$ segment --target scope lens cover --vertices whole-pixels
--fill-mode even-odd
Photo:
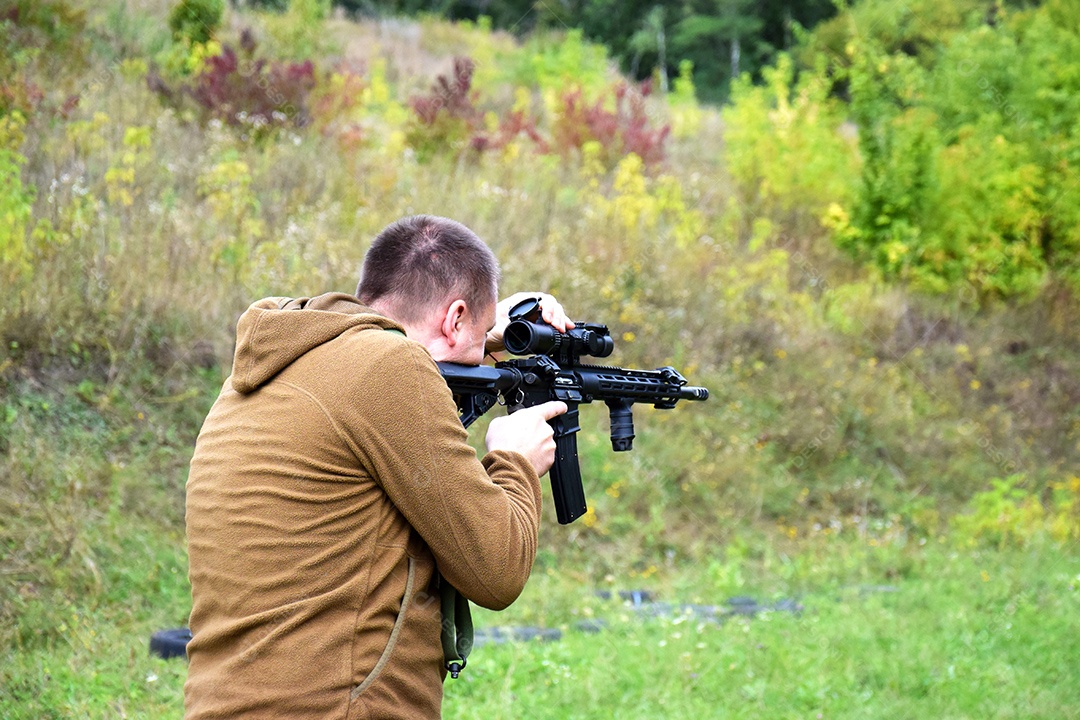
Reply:
[[[510,320],[527,320],[531,322],[535,322],[539,320],[541,315],[540,298],[528,298],[514,305],[510,310],[509,315]]]

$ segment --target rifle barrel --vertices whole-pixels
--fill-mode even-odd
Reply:
[[[707,388],[698,386],[684,386],[680,391],[680,399],[699,401],[706,401],[709,397],[709,392]]]

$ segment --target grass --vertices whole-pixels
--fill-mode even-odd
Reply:
[[[0,404],[6,418],[0,429],[0,445],[4,448],[0,494],[2,559],[0,569],[0,716],[14,718],[89,717],[167,717],[182,706],[183,663],[168,663],[148,657],[148,637],[154,630],[185,625],[190,605],[183,526],[183,486],[192,440],[219,380],[217,373],[189,370],[165,372],[121,386],[59,383],[50,390],[37,382],[5,387]],[[147,392],[142,382],[152,383],[156,392]]]
[[[165,529],[153,523],[118,522],[112,529],[113,537],[95,539],[101,575],[101,590],[77,596],[48,589],[36,594],[31,583],[22,583],[15,601],[15,639],[0,652],[0,685],[4,688],[0,702],[0,715],[6,718],[135,717],[182,717],[185,662],[167,661],[148,655],[149,635],[156,630],[186,625],[186,615],[190,607],[183,534],[174,528]]]
[[[580,584],[553,568],[531,580],[522,599],[500,616],[484,612],[477,623],[540,624],[568,629],[561,643],[482,647],[468,668],[476,673],[460,685],[448,682],[446,708],[448,717],[674,717],[845,717],[1066,718],[1080,715],[1078,609],[1080,605],[1080,561],[1075,548],[1048,544],[1004,550],[957,550],[950,541],[879,541],[852,533],[845,537],[805,539],[794,543],[758,536],[756,549],[728,563],[736,573],[691,567],[666,569],[643,582],[665,600],[719,605],[732,595],[749,595],[766,604],[778,598],[797,598],[804,609],[798,616],[780,611],[714,625],[683,617],[642,621],[626,606],[590,597]],[[604,619],[608,629],[592,636],[572,630],[585,617]],[[608,583],[642,583],[641,579],[623,577]]]
[[[723,564],[666,567],[644,576],[625,567],[617,574],[593,575],[587,547],[569,546],[558,559],[541,560],[522,598],[503,614],[475,610],[478,626],[537,625],[564,629],[561,641],[489,645],[477,648],[462,679],[446,682],[445,716],[465,718],[652,718],[829,717],[1071,718],[1080,716],[1080,556],[1074,547],[1043,543],[1024,549],[959,551],[947,542],[892,541],[873,546],[857,535],[792,541],[744,528],[742,554],[730,553]],[[185,662],[153,658],[146,652],[150,633],[185,624],[190,603],[182,533],[153,522],[114,518],[86,539],[94,548],[100,579],[92,591],[77,594],[21,582],[9,605],[7,645],[0,651],[0,716],[7,718],[181,718]],[[716,624],[683,616],[643,619],[624,603],[595,596],[593,590],[643,588],[672,603],[723,604],[732,594],[748,595],[764,602],[793,597],[804,607],[801,613],[773,612]],[[549,548],[564,540],[571,529],[549,525],[544,530]],[[604,629],[593,635],[574,629],[582,619],[604,622]]]
[[[717,717],[1064,718],[1077,716],[1077,609],[1080,602],[1080,560],[1049,547],[1036,551],[963,554],[935,545],[903,549],[919,566],[899,580],[890,572],[866,575],[863,559],[848,540],[835,540],[800,550],[793,560],[803,571],[786,581],[780,572],[761,572],[754,581],[766,600],[769,588],[803,589],[797,595],[805,610],[799,615],[777,612],[714,626],[681,619],[641,622],[625,610],[592,610],[606,615],[611,628],[594,636],[569,633],[563,644],[483,649],[469,670],[478,670],[469,683],[448,685],[448,717],[669,717],[678,718]],[[545,591],[543,581],[528,587],[522,610]],[[840,557],[847,571],[834,571]]]
[[[803,614],[774,613],[715,625],[682,618],[642,621],[625,611],[606,611],[610,628],[595,635],[569,631],[560,643],[483,647],[471,661],[464,682],[447,684],[446,716],[469,718],[654,718],[864,718],[1065,718],[1078,716],[1080,637],[1076,611],[1080,600],[1080,560],[1054,551],[959,554],[933,547],[917,551],[923,570],[904,579],[870,578],[889,585],[818,586],[802,595]],[[850,551],[845,542],[814,550],[823,561]],[[528,589],[523,605],[545,591],[541,582]]]

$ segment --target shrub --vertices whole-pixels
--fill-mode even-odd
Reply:
[[[542,136],[537,127],[537,119],[524,110],[512,110],[500,117],[497,128],[492,132],[474,135],[470,143],[474,150],[481,151],[492,149],[502,149],[507,147],[514,141],[523,136],[530,141],[537,152],[546,153],[550,151],[550,145]]]
[[[206,70],[200,75],[191,91],[196,101],[213,115],[232,125],[286,125],[303,126],[307,121],[307,98],[315,84],[314,65],[310,60],[302,63],[277,63],[260,59],[241,66],[235,53],[231,48],[225,48],[221,55],[212,58],[208,61]]]
[[[940,39],[983,21],[998,9],[990,10],[991,5],[980,0],[909,0],[901,4],[890,0],[864,0],[860,2],[840,4],[841,13],[815,27],[801,49],[800,58],[808,65],[812,66],[816,58],[824,55],[845,66],[850,63],[851,56],[846,50],[855,40],[869,41],[883,48],[890,54],[903,54],[928,64],[933,62]]]
[[[819,220],[831,204],[845,202],[851,195],[856,165],[854,149],[842,133],[844,115],[837,102],[829,97],[829,83],[821,73],[804,73],[796,82],[793,63],[783,54],[775,66],[764,71],[764,85],[754,85],[746,75],[733,84],[731,103],[723,112],[728,167],[737,184],[742,206],[748,208],[748,214],[795,230],[794,234],[811,236],[818,231]]]
[[[540,153],[557,152],[565,157],[592,144],[601,149],[600,158],[606,167],[613,167],[626,155],[635,154],[647,164],[654,165],[662,161],[665,155],[665,142],[670,133],[670,125],[656,127],[646,108],[645,93],[623,82],[615,86],[609,98],[603,96],[590,104],[580,87],[564,91],[549,126],[550,142],[541,131],[539,119],[530,112],[530,96],[526,88],[519,87],[514,107],[500,116],[489,112],[487,118],[477,105],[479,94],[473,87],[475,64],[469,57],[454,58],[453,74],[438,76],[428,94],[414,96],[409,102],[415,117],[408,133],[409,143],[425,161],[441,150],[459,152],[466,148],[479,151],[506,147],[515,138],[526,136]]]
[[[204,119],[217,119],[228,125],[244,129],[243,138],[260,139],[283,127],[304,127],[309,121],[308,106],[309,97],[316,84],[314,64],[309,60],[302,63],[272,62],[262,59],[240,59],[231,47],[225,45],[220,54],[208,58],[202,71],[191,81],[177,88],[170,88],[165,80],[157,75],[150,76],[150,84],[163,98],[174,103],[183,103],[185,98],[190,98],[202,109]]]
[[[927,224],[936,232],[922,245],[923,262],[927,267],[916,270],[915,279],[929,275],[922,283],[939,290],[941,278],[968,283],[983,296],[1030,296],[1043,284],[1046,268],[1042,247],[1044,236],[1044,214],[1041,200],[1046,186],[1045,174],[1024,144],[1009,141],[994,128],[963,127],[958,141],[939,152],[942,198],[934,206],[937,216],[927,218]]]
[[[1080,194],[1076,167],[1080,157],[1080,134],[1074,121],[1080,109],[1080,34],[1064,3],[1052,3],[1013,14],[1000,11],[993,24],[972,22],[948,36],[948,42],[914,50],[870,37],[851,41],[833,69],[850,95],[852,117],[858,129],[862,172],[854,199],[832,207],[827,220],[839,245],[887,276],[936,293],[958,292],[973,300],[1031,296],[1054,274],[1080,290],[1080,231]]]
[[[190,44],[208,42],[213,38],[221,22],[224,11],[224,0],[180,0],[173,8],[169,14],[168,23],[174,37],[178,41]]]
[[[580,89],[588,101],[604,93],[611,83],[610,64],[604,46],[585,41],[581,30],[573,29],[568,31],[564,36],[538,35],[531,39],[522,50],[500,60],[502,66],[493,81],[498,82],[508,82],[515,86],[522,86],[545,93],[561,93],[574,88]]]
[[[26,159],[18,151],[23,139],[22,131],[25,120],[16,112],[5,116],[0,114],[0,276],[5,288],[14,289],[21,287],[21,281],[29,275],[31,268],[26,242],[28,232],[32,225],[32,207],[35,195],[34,189],[23,184],[21,175]]]
[[[475,104],[477,94],[472,88],[472,81],[475,65],[468,57],[456,57],[453,61],[453,72],[449,75],[439,75],[427,94],[413,96],[409,104],[416,116],[407,133],[408,142],[416,151],[421,160],[428,160],[439,150],[460,151],[471,138],[483,130],[483,115]]]
[[[693,137],[699,132],[703,117],[703,113],[696,96],[696,90],[693,79],[693,63],[689,60],[682,60],[679,65],[679,75],[674,79],[672,90],[667,97],[672,117],[673,136],[680,139]]]
[[[271,15],[265,18],[265,24],[273,42],[273,56],[297,60],[305,60],[314,56],[325,53],[328,49],[324,22],[330,12],[331,0],[289,0],[286,12],[279,15]]]
[[[561,107],[552,125],[553,148],[564,155],[573,150],[580,151],[589,143],[597,143],[602,150],[602,159],[607,167],[613,167],[623,157],[632,153],[636,155],[648,165],[655,165],[665,158],[665,143],[671,131],[670,125],[655,127],[646,109],[644,94],[625,83],[620,83],[613,89],[614,107],[609,110],[602,97],[591,104],[587,103],[580,89],[567,90],[561,97]]]
[[[1080,478],[1074,477],[1062,482],[1052,482],[1046,489],[1047,500],[1043,500],[1038,493],[1024,488],[1025,476],[1017,474],[991,481],[992,489],[977,494],[972,498],[968,512],[955,516],[952,526],[953,536],[960,544],[971,546],[985,544],[1003,548],[1013,546],[1022,547],[1042,536],[1063,543],[1080,539]]]

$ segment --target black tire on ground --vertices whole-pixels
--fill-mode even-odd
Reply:
[[[150,653],[165,659],[176,657],[186,657],[186,646],[193,636],[189,628],[178,628],[155,632],[150,638]]]

